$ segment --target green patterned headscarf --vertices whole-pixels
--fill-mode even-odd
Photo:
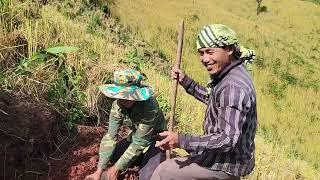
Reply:
[[[235,55],[245,62],[246,67],[255,60],[255,51],[250,49],[244,48],[245,47],[239,45],[238,40],[236,33],[232,29],[225,25],[219,24],[211,24],[213,25],[208,25],[203,27],[200,32],[197,39],[196,46],[197,44],[197,49],[206,48],[219,48],[224,47],[230,45],[234,45],[236,49]]]
[[[115,71],[114,74],[114,84],[107,84],[100,86],[99,85],[99,90],[108,97],[117,99],[121,99],[139,101],[144,101],[150,98],[153,94],[153,92],[151,88],[147,86],[142,85],[141,83],[143,76],[140,72],[132,69],[126,69],[124,70]]]

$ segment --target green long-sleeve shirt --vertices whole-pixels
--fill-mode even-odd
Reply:
[[[129,126],[132,131],[129,136],[128,139],[132,140],[132,142],[124,153],[115,164],[119,170],[123,170],[127,168],[138,156],[142,154],[143,150],[146,148],[154,141],[157,134],[158,133],[166,130],[166,122],[162,112],[155,98],[151,96],[151,98],[145,101],[137,101],[131,109],[122,108],[118,105],[117,100],[114,101],[109,117],[109,124],[108,131],[102,140],[100,145],[99,152],[99,160],[98,167],[105,169],[110,159],[115,148],[116,142],[116,136],[118,129],[120,125],[125,124]]]

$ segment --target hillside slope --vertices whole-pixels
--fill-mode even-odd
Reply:
[[[224,1],[194,0],[176,1],[149,1],[135,0],[129,1],[117,0],[115,4],[111,2],[89,1],[32,1],[4,0],[5,6],[1,6],[0,41],[0,88],[12,91],[20,91],[40,102],[45,102],[58,112],[69,127],[79,122],[105,120],[108,114],[106,109],[111,102],[105,102],[97,91],[96,86],[111,81],[113,70],[129,66],[138,68],[148,76],[147,83],[154,88],[162,109],[166,112],[170,110],[169,100],[170,80],[167,74],[170,68],[167,62],[175,58],[176,46],[176,26],[182,16],[186,21],[186,34],[183,61],[183,68],[194,78],[204,84],[209,79],[198,61],[195,49],[195,37],[200,27],[208,23],[224,23],[234,28],[245,46],[254,48],[259,56],[254,67],[253,76],[259,99],[259,130],[257,140],[257,165],[253,174],[247,179],[316,179],[319,175],[319,127],[320,123],[319,84],[319,38],[320,26],[317,20],[320,15],[319,7],[309,2],[299,1],[267,1],[268,12],[264,13],[257,17],[255,10],[255,1],[242,0],[236,2],[229,0]],[[177,130],[187,132],[202,133],[202,123],[205,107],[179,89]],[[46,49],[58,46],[73,46],[79,48],[76,52],[56,54],[42,58]],[[112,11],[110,17],[109,7]]]
[[[273,145],[282,148],[283,153],[288,159],[306,161],[309,166],[319,171],[320,150],[320,144],[318,140],[320,136],[320,70],[320,40],[320,8],[316,4],[305,1],[294,0],[286,1],[273,0],[269,1],[263,1],[262,5],[267,7],[267,11],[256,16],[256,1],[249,0],[231,1],[206,0],[198,1],[193,0],[179,1],[147,1],[137,0],[129,1],[117,0],[112,9],[113,14],[119,18],[121,22],[129,26],[131,30],[163,52],[169,60],[174,60],[176,51],[176,33],[177,25],[182,17],[186,22],[185,41],[183,60],[183,69],[195,79],[203,84],[207,83],[208,78],[205,71],[199,62],[197,53],[195,49],[195,39],[199,30],[203,25],[213,23],[221,23],[231,26],[237,32],[242,45],[255,49],[258,57],[254,65],[253,78],[256,87],[258,98],[259,129],[258,134]],[[201,123],[203,108],[201,104],[189,104],[193,100],[181,90],[179,102],[178,129],[187,132],[201,133]],[[162,92],[168,92],[168,85]]]

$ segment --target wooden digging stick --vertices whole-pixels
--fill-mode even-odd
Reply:
[[[169,131],[173,131],[174,119],[176,104],[177,89],[178,85],[178,80],[174,80],[172,83],[171,100],[171,110],[169,122]],[[179,26],[178,43],[177,53],[177,57],[176,62],[174,66],[177,68],[180,68],[182,53],[183,44],[184,30],[184,20],[182,19]],[[170,159],[170,157],[172,149],[166,151],[166,159]]]

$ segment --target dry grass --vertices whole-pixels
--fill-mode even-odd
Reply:
[[[207,74],[200,64],[195,49],[195,36],[202,25],[210,23],[223,23],[229,25],[237,31],[242,43],[246,46],[254,48],[259,56],[254,69],[253,79],[256,86],[258,98],[259,128],[257,140],[257,166],[255,172],[247,179],[316,179],[320,173],[315,170],[319,165],[320,157],[319,153],[320,145],[318,140],[320,135],[319,72],[320,68],[317,60],[320,55],[319,45],[320,24],[318,20],[320,15],[319,7],[311,3],[296,0],[284,1],[266,1],[263,5],[267,6],[269,11],[256,16],[255,10],[256,6],[255,1],[250,0],[232,1],[205,0],[199,1],[192,0],[178,1],[145,1],[140,0],[124,1],[118,1],[112,12],[114,16],[118,16],[121,22],[129,27],[122,27],[115,18],[108,18],[97,8],[85,6],[79,1],[66,1],[59,3],[42,6],[30,0],[22,2],[7,0],[10,11],[1,11],[1,36],[6,38],[9,31],[22,35],[27,43],[27,53],[23,55],[27,58],[31,58],[40,51],[46,48],[59,45],[74,46],[80,48],[78,52],[66,55],[63,59],[66,65],[76,73],[80,79],[77,83],[78,89],[86,94],[85,105],[90,114],[99,115],[101,109],[105,106],[95,87],[110,80],[113,71],[124,66],[123,62],[129,58],[139,59],[139,67],[148,77],[148,83],[154,88],[163,108],[168,111],[170,92],[170,85],[167,73],[169,69],[161,60],[165,59],[174,60],[176,51],[176,26],[181,17],[186,20],[185,43],[183,59],[183,69],[195,79],[203,84],[207,82]],[[1,87],[18,89],[29,93],[39,99],[46,98],[47,93],[60,78],[54,59],[50,59],[45,63],[39,63],[28,76],[18,76],[14,73],[15,63],[10,64],[12,68],[0,73]],[[201,134],[205,105],[198,103],[179,88],[177,119],[178,123],[176,128],[180,131]],[[138,38],[146,40],[155,49],[150,49],[149,45],[135,40],[132,34]],[[139,48],[139,56],[132,53],[134,48]],[[0,41],[1,56],[5,53],[1,47],[4,43]],[[4,47],[14,47],[14,45],[7,45]],[[60,108],[66,108],[62,103]]]
[[[191,0],[181,1],[150,1],[134,0],[132,1],[117,1],[112,12],[118,16],[122,22],[130,26],[133,31],[156,47],[162,50],[170,60],[175,60],[176,46],[176,31],[178,22],[182,18],[186,20],[185,43],[183,57],[183,69],[196,80],[203,84],[207,83],[208,78],[205,71],[199,62],[195,47],[195,41],[196,35],[202,26],[209,23],[221,23],[229,25],[238,33],[241,43],[256,50],[258,55],[257,61],[254,67],[253,78],[257,90],[258,100],[259,128],[258,135],[264,138],[266,142],[281,148],[279,161],[273,166],[265,159],[258,154],[258,167],[255,173],[264,179],[287,179],[278,172],[272,170],[277,164],[285,171],[292,171],[289,163],[284,163],[283,159],[294,162],[303,162],[306,168],[295,175],[293,179],[317,177],[314,168],[319,170],[320,144],[318,140],[320,136],[320,105],[318,99],[320,99],[320,85],[319,76],[320,64],[317,60],[320,55],[320,46],[319,42],[320,34],[320,25],[319,21],[320,11],[317,5],[299,0],[281,1],[262,1],[269,11],[256,16],[256,2],[251,0],[231,1],[206,0],[198,1]],[[178,104],[178,123],[177,128],[181,131],[197,133],[201,134],[204,106],[193,99],[180,90]],[[159,92],[165,94],[169,92],[170,84],[166,79],[162,81],[157,72],[149,72],[150,74],[155,73],[153,81],[158,81]],[[269,176],[266,172],[274,173]],[[300,165],[295,167],[299,169]]]

